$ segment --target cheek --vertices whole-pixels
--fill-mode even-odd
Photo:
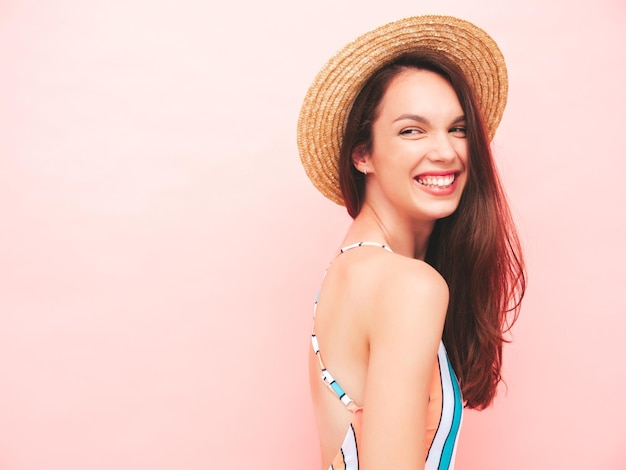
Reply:
[[[456,149],[458,155],[463,164],[466,168],[466,169],[469,168],[469,155],[468,144],[466,139],[465,139],[461,142],[460,142]]]

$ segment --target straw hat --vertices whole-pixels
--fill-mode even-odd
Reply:
[[[360,36],[340,50],[329,60],[316,77],[306,95],[299,115],[297,139],[301,160],[307,174],[317,189],[325,196],[340,205],[344,205],[339,183],[338,159],[347,115],[359,91],[370,76],[377,70],[398,56],[416,49],[431,49],[445,54],[458,65],[472,85],[482,113],[488,137],[491,141],[500,122],[507,98],[508,85],[506,68],[503,56],[494,40],[485,32],[468,21],[448,16],[427,15],[405,18],[382,26]]]

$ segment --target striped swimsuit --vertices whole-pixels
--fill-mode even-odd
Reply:
[[[426,444],[427,454],[425,465],[425,470],[453,470],[458,436],[462,418],[462,397],[458,383],[448,358],[443,342],[440,342],[437,357],[437,366],[434,370],[431,384],[427,414]],[[358,470],[359,466],[358,457],[362,416],[362,408],[355,403],[335,380],[324,365],[316,336],[313,321],[312,346],[318,360],[321,372],[321,378],[327,386],[343,403],[352,414],[352,420],[341,447],[328,470]],[[361,242],[341,249],[341,253],[360,246],[377,246],[392,252],[387,246],[374,242]],[[315,313],[319,296],[318,292],[314,308],[313,320],[315,320]]]

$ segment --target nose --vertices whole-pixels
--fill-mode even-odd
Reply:
[[[453,137],[447,132],[442,132],[433,137],[432,146],[428,155],[431,160],[437,162],[449,162],[455,159],[457,155],[456,150],[452,142]]]

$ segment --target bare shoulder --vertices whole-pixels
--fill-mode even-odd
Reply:
[[[343,259],[339,269],[342,280],[351,293],[352,305],[357,308],[371,341],[385,332],[395,337],[402,331],[418,331],[422,334],[430,334],[440,339],[448,303],[449,289],[442,276],[431,266],[424,262],[381,250],[361,250],[357,253],[353,253],[349,256],[342,255]]]
[[[447,303],[448,288],[447,284],[438,271],[424,261],[409,258],[399,255],[394,255],[381,260],[383,263],[380,280],[383,293],[384,291],[395,296],[407,294],[412,298],[416,288],[422,294],[427,296],[431,295],[436,296],[444,295]]]
[[[440,337],[448,304],[449,292],[447,284],[441,275],[431,266],[425,262],[393,254],[385,257],[380,256],[369,264],[365,263],[364,269],[373,281],[369,295],[371,296],[369,314],[370,331],[375,332],[387,324],[394,326],[399,329],[407,327],[418,328],[422,331],[433,331],[436,336]]]

